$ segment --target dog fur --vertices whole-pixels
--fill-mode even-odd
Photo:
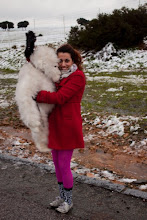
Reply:
[[[33,53],[31,54],[30,58],[30,62],[25,63],[20,70],[19,75],[18,82],[16,86],[15,99],[19,110],[20,116],[25,125],[30,128],[34,142],[37,148],[41,152],[45,152],[49,151],[48,144],[49,125],[48,124],[48,115],[54,107],[54,104],[37,103],[34,99],[39,91],[44,90],[52,92],[55,91],[55,82],[59,81],[61,73],[58,68],[58,59],[54,49],[47,46],[37,46]]]

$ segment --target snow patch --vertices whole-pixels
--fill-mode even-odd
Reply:
[[[105,91],[111,92],[122,91],[123,90],[123,86],[119,87],[121,88],[110,88],[107,90]]]
[[[147,68],[147,51],[143,50],[116,50],[113,45],[112,43],[108,43],[102,50],[98,52],[93,56],[94,58],[95,59],[91,59],[92,55],[92,53],[87,54],[84,59],[84,63],[86,66],[86,70],[87,68],[88,72],[106,72],[123,71],[142,70],[146,70]]]
[[[87,142],[93,139],[96,135],[90,134],[89,135],[84,137],[84,141]]]
[[[118,180],[121,182],[132,183],[133,182],[138,180],[136,179],[131,179],[127,178],[123,178]]]
[[[0,79],[18,79],[18,74],[0,74]]]
[[[143,185],[142,185],[138,188],[141,190],[147,190],[147,184]]]

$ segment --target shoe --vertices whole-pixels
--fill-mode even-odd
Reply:
[[[56,196],[56,198],[52,203],[51,201],[50,206],[56,208],[61,205],[64,201],[59,195],[57,198]]]
[[[70,204],[70,206],[67,202],[63,202],[58,208],[56,208],[57,211],[61,213],[66,213],[73,207],[73,203]]]

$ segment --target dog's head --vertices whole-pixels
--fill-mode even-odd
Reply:
[[[54,82],[55,82],[59,81],[61,73],[59,69],[58,68],[58,64],[59,60],[53,48],[46,46],[37,46],[36,48],[30,57],[30,60],[36,68],[43,72],[44,72],[45,75]]]
[[[34,50],[34,46],[36,45],[34,45],[36,40],[36,36],[35,36],[34,32],[30,31],[27,33],[26,34],[26,48],[24,53],[27,60],[29,61],[30,59],[30,57]]]

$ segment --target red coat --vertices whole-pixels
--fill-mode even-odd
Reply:
[[[81,106],[81,101],[85,86],[86,80],[85,81],[85,76],[83,72],[79,70],[76,70],[76,71],[66,78],[63,78],[59,84],[57,84],[57,91],[52,93],[45,91],[40,91],[37,96],[36,100],[39,102],[47,103],[52,104],[56,104],[55,107],[49,116],[49,142],[48,147],[52,149],[62,150],[63,149],[67,149],[84,148],[84,145],[82,129]]]

